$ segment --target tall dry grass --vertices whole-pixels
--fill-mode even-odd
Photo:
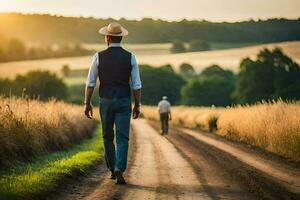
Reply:
[[[95,122],[84,117],[82,107],[68,104],[62,102],[58,102],[54,100],[47,102],[40,102],[35,100],[31,100],[12,98],[8,98],[0,97],[0,166],[5,166],[14,161],[30,159],[35,156],[52,151],[60,150],[64,149],[90,135],[95,124]]]
[[[288,103],[281,101],[275,102],[265,102],[250,106],[240,106],[224,108],[191,107],[185,107],[181,106],[172,108],[172,112],[173,120],[170,122],[175,125],[178,125],[189,128],[199,128],[209,130],[211,127],[212,120],[218,119],[216,121],[217,129],[216,133],[233,140],[246,142],[246,143],[257,146],[266,150],[297,161],[300,161],[300,102],[292,102]],[[147,119],[159,120],[157,108],[145,106],[143,109],[143,114]]]

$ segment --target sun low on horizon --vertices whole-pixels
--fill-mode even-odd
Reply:
[[[127,1],[121,0],[115,0],[114,2],[99,0],[42,0],[0,0],[0,12],[42,13],[55,14],[69,16],[90,16],[104,18],[110,17],[115,18],[140,19],[144,17],[149,17],[170,20],[193,19],[203,19],[211,21],[239,21],[251,19],[281,18],[281,17],[294,19],[299,17],[300,0],[288,0],[284,1],[278,0],[251,0],[244,1],[236,0],[184,0],[186,1],[178,0],[169,1],[171,0],[131,0]]]

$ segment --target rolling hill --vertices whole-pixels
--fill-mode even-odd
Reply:
[[[136,47],[133,45],[124,46],[133,51],[137,56],[139,64],[147,64],[157,66],[167,64],[171,64],[176,68],[184,62],[192,64],[199,73],[205,67],[213,64],[217,64],[227,69],[230,69],[236,72],[238,71],[240,60],[246,57],[254,57],[262,48],[273,48],[278,47],[282,48],[285,53],[291,57],[297,62],[300,63],[300,41],[291,42],[275,43],[246,47],[232,49],[200,52],[181,53],[177,54],[161,53],[158,48],[165,49],[168,44],[158,45],[154,46],[156,50],[151,52],[146,49],[153,48],[153,45],[139,45]],[[50,59],[25,61],[2,63],[0,65],[0,77],[13,77],[19,73],[25,73],[30,70],[36,69],[49,70],[59,73],[63,65],[68,64],[73,69],[87,69],[89,66],[91,61],[92,56]],[[83,76],[87,76],[84,73]]]

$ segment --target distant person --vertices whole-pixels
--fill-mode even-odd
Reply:
[[[163,96],[161,101],[160,101],[158,105],[160,117],[161,125],[161,132],[164,136],[164,134],[168,134],[168,123],[170,119],[171,121],[171,105],[167,99],[168,99],[167,96]]]
[[[128,31],[119,24],[114,22],[99,30],[100,34],[105,35],[105,42],[109,48],[95,54],[88,74],[85,93],[85,115],[90,119],[93,115],[91,101],[92,94],[96,85],[97,77],[99,77],[100,83],[99,91],[100,99],[99,108],[100,106],[100,115],[102,123],[103,137],[104,142],[105,158],[108,169],[111,171],[111,179],[117,179],[117,184],[126,184],[123,173],[126,169],[127,163],[130,123],[131,113],[134,119],[138,118],[140,113],[141,83],[138,66],[135,55],[121,47],[121,43],[122,37],[128,35]],[[132,111],[131,109],[131,90],[133,91],[134,101],[134,106]],[[114,137],[116,135],[116,148],[115,150]]]

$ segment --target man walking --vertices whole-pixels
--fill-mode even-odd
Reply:
[[[128,146],[131,113],[134,119],[138,118],[140,113],[141,83],[138,65],[134,54],[131,53],[122,48],[120,44],[123,36],[128,35],[128,31],[119,24],[114,22],[99,30],[100,34],[105,35],[105,42],[109,47],[105,50],[95,54],[89,71],[86,84],[85,99],[85,115],[89,118],[91,118],[93,114],[91,102],[91,99],[97,79],[99,76],[100,84],[99,90],[100,100],[100,115],[102,123],[103,136],[104,142],[105,158],[108,169],[112,172],[111,179],[117,179],[117,184],[126,184],[123,173],[126,169],[127,164]],[[131,90],[132,88],[134,99],[134,106],[132,111],[131,109]],[[116,136],[116,149],[114,142],[114,136]]]
[[[171,116],[171,104],[167,100],[167,96],[163,96],[161,101],[160,101],[158,105],[160,117],[161,125],[161,132],[164,136],[164,134],[168,134],[168,121],[172,119]]]

